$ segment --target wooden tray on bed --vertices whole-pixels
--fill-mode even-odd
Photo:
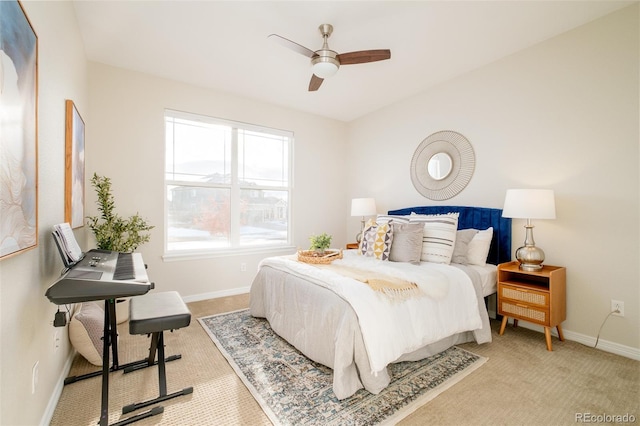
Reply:
[[[329,249],[324,251],[324,253],[319,253],[313,250],[298,250],[297,255],[298,261],[313,264],[329,264],[334,260],[343,258],[342,250],[333,249]]]

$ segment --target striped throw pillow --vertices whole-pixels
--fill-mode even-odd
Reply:
[[[450,213],[438,215],[410,215],[410,223],[422,223],[424,227],[423,230],[423,240],[421,256],[421,260],[436,263],[443,263],[447,264],[451,263],[453,253],[455,244],[459,213]]]

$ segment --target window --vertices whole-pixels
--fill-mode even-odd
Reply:
[[[245,249],[291,246],[290,215],[291,189],[291,161],[292,133],[268,128],[180,112],[167,110],[165,114],[166,140],[165,185],[166,194],[165,223],[165,251],[169,254],[234,251]]]

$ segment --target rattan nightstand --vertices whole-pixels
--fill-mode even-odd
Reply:
[[[514,318],[514,327],[517,326],[518,320],[523,320],[544,326],[547,350],[552,351],[550,328],[556,327],[559,339],[564,341],[561,324],[566,318],[566,269],[563,267],[544,265],[541,271],[528,271],[520,270],[518,262],[511,262],[498,265],[498,313],[504,316],[503,317],[499,335],[503,334],[509,317]]]

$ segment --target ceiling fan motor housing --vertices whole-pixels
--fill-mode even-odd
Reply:
[[[340,61],[337,57],[338,53],[330,49],[329,49],[327,40],[333,31],[332,25],[328,24],[323,24],[319,26],[319,30],[322,35],[324,41],[321,49],[315,52],[315,54],[311,59],[311,64],[315,75],[321,78],[327,78],[332,76],[337,72],[340,65]]]
[[[316,52],[317,56],[314,56],[311,60],[312,66],[320,63],[329,63],[334,64],[337,68],[341,64],[337,58],[337,52],[330,50],[320,50]]]

